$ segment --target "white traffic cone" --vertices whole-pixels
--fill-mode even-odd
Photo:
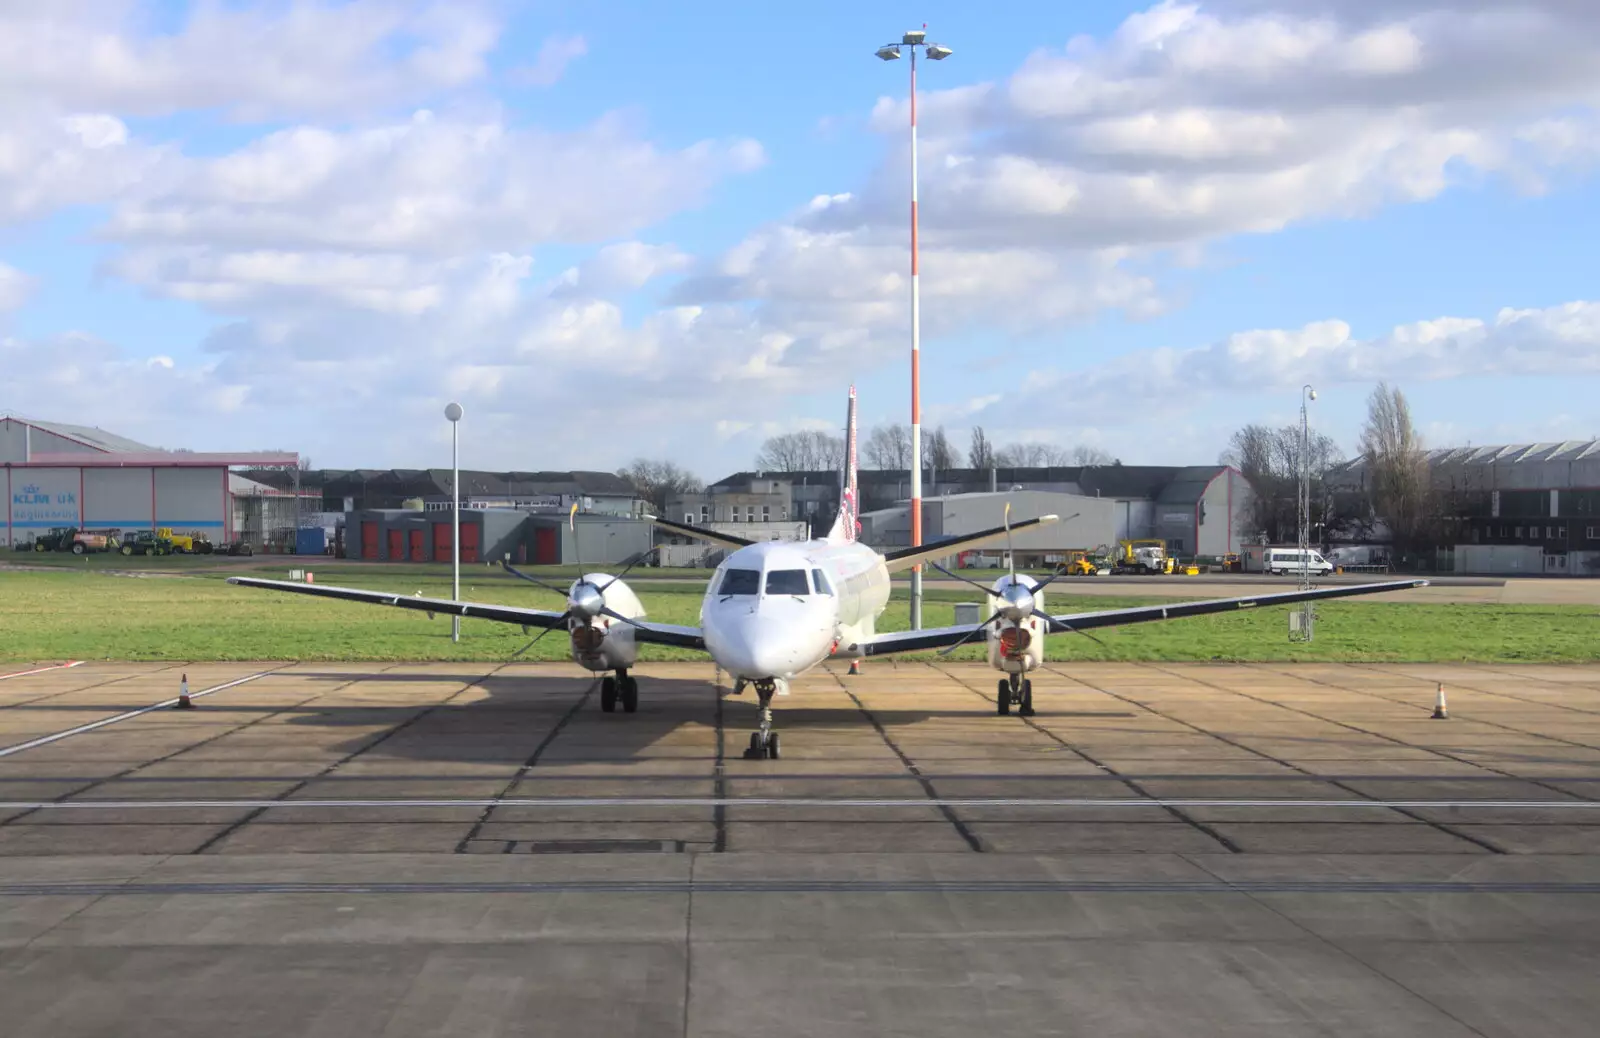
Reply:
[[[180,683],[180,694],[174,708],[177,709],[193,709],[193,704],[190,695],[188,686],[186,673],[183,673]]]
[[[1434,710],[1431,716],[1434,719],[1448,719],[1448,715],[1444,688],[1442,682],[1437,684],[1436,701]]]

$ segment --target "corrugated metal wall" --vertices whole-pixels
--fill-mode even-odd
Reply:
[[[85,528],[117,528],[129,530],[152,528],[154,515],[152,504],[152,470],[148,468],[83,469]]]
[[[215,540],[220,539],[224,526],[226,508],[222,470],[193,468],[165,469],[154,469],[154,483],[156,526],[170,527],[179,532],[198,529],[207,533]]]
[[[53,527],[64,526],[78,527],[81,518],[80,499],[82,491],[79,468],[16,468],[7,470],[9,483],[7,497],[7,547],[14,540],[19,543],[30,543],[39,534]]]

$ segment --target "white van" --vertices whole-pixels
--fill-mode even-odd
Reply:
[[[1263,568],[1266,572],[1276,575],[1295,575],[1301,573],[1303,565],[1311,574],[1316,575],[1331,573],[1335,567],[1315,550],[1303,550],[1296,548],[1270,548],[1264,553]]]

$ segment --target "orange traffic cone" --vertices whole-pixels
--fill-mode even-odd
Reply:
[[[193,704],[190,695],[188,686],[186,673],[182,675],[180,683],[180,693],[174,709],[193,709]]]
[[[860,659],[853,659],[850,664],[848,671],[848,675],[859,675],[862,673]]]
[[[1434,719],[1448,719],[1445,694],[1442,682],[1437,684],[1436,702],[1435,707],[1431,717]]]

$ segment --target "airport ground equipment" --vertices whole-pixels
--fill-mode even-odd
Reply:
[[[159,556],[172,554],[173,546],[170,540],[153,531],[141,530],[129,534],[122,539],[119,549],[124,556],[141,555],[155,555]]]
[[[1093,575],[1097,574],[1097,567],[1089,557],[1088,551],[1083,549],[1069,549],[1066,554],[1066,559],[1055,567],[1055,572],[1062,575],[1074,576]]]
[[[172,552],[188,554],[194,553],[194,537],[189,534],[179,534],[169,527],[160,527],[155,532],[157,537],[164,538],[169,542]]]
[[[1157,539],[1136,539],[1119,541],[1119,551],[1113,561],[1112,570],[1114,574],[1136,573],[1141,574],[1171,574],[1174,570],[1174,560],[1167,554],[1164,541]]]
[[[40,535],[32,544],[35,552],[66,551],[79,555],[113,550],[117,545],[116,535],[103,532],[88,532],[69,527],[55,527]]]

